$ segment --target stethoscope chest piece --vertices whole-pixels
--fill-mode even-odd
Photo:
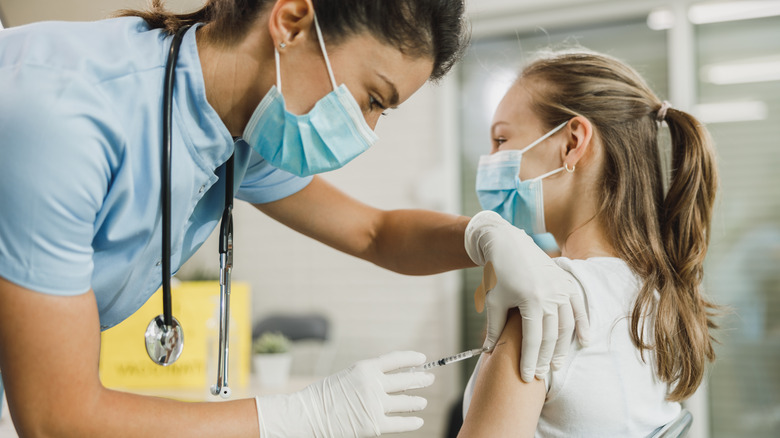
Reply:
[[[171,326],[166,326],[163,314],[159,315],[151,321],[146,330],[145,335],[145,343],[147,352],[152,361],[161,366],[167,366],[174,363],[180,356],[182,352],[184,343],[183,330],[177,319],[173,316]]]

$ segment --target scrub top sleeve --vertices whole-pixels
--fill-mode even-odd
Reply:
[[[235,198],[255,204],[261,204],[273,202],[284,198],[296,193],[306,187],[311,181],[313,177],[299,177],[288,172],[275,168],[266,161],[246,143],[242,139],[237,147],[243,147],[250,150],[248,166]]]
[[[90,290],[93,265],[93,251],[92,244],[96,219],[109,186],[112,156],[109,145],[115,134],[107,121],[111,112],[96,89],[72,75],[42,67],[17,65],[0,68],[0,115],[0,157],[0,276],[23,287],[40,292],[59,295],[76,295]]]

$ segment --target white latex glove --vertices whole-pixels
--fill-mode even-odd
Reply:
[[[417,430],[424,424],[420,417],[388,416],[387,414],[416,412],[422,410],[427,404],[426,399],[416,396],[389,394],[430,386],[434,380],[433,374],[422,372],[405,372],[387,374],[392,371],[420,365],[425,362],[425,356],[421,353],[406,351],[389,353],[378,358],[360,361],[350,367],[309,386],[297,393],[271,396],[256,397],[256,401],[261,438],[329,438],[374,437],[386,433],[396,433]]]
[[[549,370],[550,362],[556,368],[563,363],[571,341],[575,325],[580,343],[586,344],[589,325],[584,303],[572,276],[559,267],[523,230],[515,227],[493,211],[481,211],[470,220],[465,233],[465,249],[476,265],[484,266],[482,283],[475,294],[477,310],[482,312],[480,301],[484,302],[487,308],[487,334],[484,347],[493,349],[505,325],[508,309],[518,308],[522,318],[522,345],[520,363],[521,378],[528,383],[535,376],[542,379]]]

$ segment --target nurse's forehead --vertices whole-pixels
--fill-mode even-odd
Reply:
[[[373,36],[367,33],[363,33],[346,38],[333,49],[333,59],[348,64],[351,68],[359,70],[361,78],[370,81],[376,81],[389,88],[393,88],[392,94],[397,97],[396,102],[389,104],[394,106],[405,100],[425,83],[432,73],[433,69],[433,60],[427,56],[414,56],[403,52],[397,47],[381,42]],[[390,99],[394,96],[387,95],[386,99]]]

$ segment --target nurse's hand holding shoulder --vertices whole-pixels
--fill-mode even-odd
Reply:
[[[520,374],[523,381],[530,382],[536,377],[540,379],[549,371],[550,363],[557,367],[565,358],[576,326],[579,342],[586,346],[589,325],[584,301],[571,276],[558,266],[532,239],[523,229],[514,226],[494,211],[486,210],[475,215],[468,224],[465,235],[466,250],[477,265],[484,266],[483,280],[477,291],[477,310],[481,312],[484,305],[487,312],[487,334],[483,347],[493,350],[507,322],[507,309],[517,308],[522,316],[522,350],[520,356]]]

